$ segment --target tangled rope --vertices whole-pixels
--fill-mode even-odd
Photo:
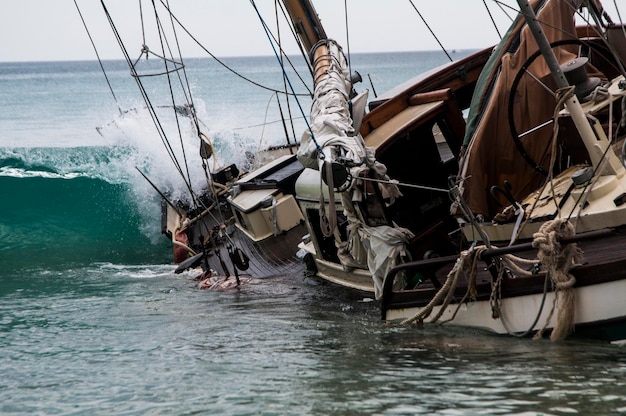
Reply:
[[[545,268],[553,286],[555,294],[552,307],[544,325],[534,338],[541,338],[544,331],[550,322],[555,310],[557,310],[557,320],[550,337],[552,341],[562,340],[570,334],[574,324],[575,308],[573,287],[576,281],[569,271],[574,264],[579,262],[582,253],[575,244],[561,245],[559,240],[565,237],[575,235],[574,225],[566,219],[559,218],[545,223],[541,227],[533,236],[533,247],[538,249],[537,259],[526,259],[509,254],[502,255],[496,264],[498,271],[498,277],[492,284],[492,292],[490,298],[493,319],[503,319],[500,306],[501,292],[501,282],[507,270],[518,276],[529,276],[533,274],[527,267],[535,268],[540,263]],[[457,306],[451,317],[442,323],[448,322],[454,319],[459,309],[468,297],[476,298],[476,288],[477,263],[487,246],[476,246],[462,252],[451,271],[447,275],[445,282],[428,304],[422,308],[413,316],[402,321],[401,325],[424,321],[431,313],[434,307],[439,305],[439,312],[429,320],[434,323],[439,320],[451,302],[460,277],[464,275],[468,277],[467,291]],[[541,312],[540,310],[533,326],[537,321]]]
[[[455,310],[450,318],[441,322],[442,324],[453,320],[462,304],[469,298],[475,299],[477,294],[476,288],[477,264],[483,252],[489,248],[483,244],[466,250],[461,253],[454,266],[448,274],[445,282],[428,304],[413,316],[401,322],[401,326],[417,321],[421,322],[431,314],[433,308],[441,302],[440,310],[431,320],[432,324],[438,321],[451,301],[461,275],[468,276],[468,283],[466,292],[462,299],[458,302]],[[539,262],[535,259],[526,259],[510,254],[503,254],[495,264],[498,269],[498,277],[492,285],[492,292],[490,296],[493,318],[498,320],[501,316],[500,301],[501,296],[500,289],[505,270],[513,271],[517,276],[529,276],[533,274],[526,268],[535,268]]]
[[[469,275],[469,282],[467,291],[452,317],[448,321],[453,320],[460,305],[464,302],[468,295],[475,296],[476,292],[475,285],[477,270],[477,263],[481,253],[488,248],[483,245],[478,247],[473,247],[462,252],[451,271],[448,274],[445,283],[427,305],[423,308],[415,315],[402,321],[400,325],[405,325],[416,321],[422,322],[424,318],[429,316],[433,308],[443,300],[439,312],[432,318],[431,322],[437,322],[451,301],[459,279],[462,274]]]
[[[537,332],[534,338],[540,338],[551,319],[554,312],[558,305],[557,320],[550,337],[553,341],[565,339],[573,329],[575,312],[575,300],[573,288],[576,280],[569,272],[574,263],[580,260],[581,252],[575,244],[561,245],[558,239],[575,234],[574,225],[565,219],[558,218],[543,224],[537,233],[533,235],[533,247],[538,248],[538,259],[545,268],[551,279],[555,294],[552,308],[542,329]]]

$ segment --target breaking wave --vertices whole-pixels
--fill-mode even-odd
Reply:
[[[169,261],[169,244],[160,233],[159,197],[136,188],[129,173],[119,169],[121,149],[109,149],[94,147],[78,148],[46,148],[4,149],[0,151],[0,187],[3,201],[0,205],[0,257],[4,268],[11,270],[36,267],[48,267],[90,264],[96,262],[108,262],[129,264],[163,262]],[[126,148],[127,157],[133,152]]]

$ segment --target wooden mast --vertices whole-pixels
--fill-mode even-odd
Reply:
[[[293,26],[308,54],[315,44],[321,40],[327,39],[325,32],[318,15],[310,0],[282,0],[285,7],[291,18]]]

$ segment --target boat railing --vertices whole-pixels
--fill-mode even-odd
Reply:
[[[409,271],[422,273],[424,277],[421,281],[429,280],[436,289],[440,288],[441,284],[437,278],[436,272],[447,265],[453,265],[460,257],[456,255],[445,256],[403,263],[391,268],[387,274],[383,286],[383,290],[381,300],[381,307],[382,319],[385,319],[385,315],[389,305],[392,301],[394,291],[393,287],[396,276],[401,272],[405,271]],[[533,248],[533,242],[526,242],[505,247],[493,247],[482,251],[479,256],[479,259],[490,264],[493,258],[500,256],[532,250]],[[602,238],[614,234],[616,230],[607,228],[564,237],[557,240],[564,245]]]

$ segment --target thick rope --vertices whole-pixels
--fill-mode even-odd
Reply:
[[[576,280],[569,272],[575,261],[579,259],[581,253],[575,244],[560,245],[559,239],[566,236],[571,236],[575,234],[574,225],[565,219],[556,219],[543,224],[538,232],[534,234],[533,247],[538,248],[538,258],[547,271],[553,284],[555,294],[552,308],[542,329],[537,332],[534,338],[540,338],[551,319],[554,311],[557,310],[557,319],[550,338],[555,341],[564,339],[570,334],[574,326],[575,306],[575,300],[573,286]]]
[[[461,306],[468,297],[475,299],[477,294],[476,289],[477,263],[482,253],[488,248],[483,245],[462,252],[453,268],[449,273],[444,284],[426,306],[421,309],[413,316],[401,322],[402,326],[416,321],[421,322],[430,315],[434,307],[441,303],[439,311],[429,322],[437,323],[451,302],[461,273],[468,276],[468,285],[466,293],[458,303],[456,308],[451,317],[441,322],[441,324],[454,320]],[[538,264],[538,259],[527,259],[508,254],[500,257],[498,264],[498,276],[492,285],[492,292],[490,296],[490,303],[492,307],[492,318],[501,320],[502,316],[500,305],[501,293],[501,284],[506,268],[518,276],[528,277],[534,274],[527,270],[529,266],[533,270]]]
[[[574,325],[575,307],[575,300],[573,288],[576,280],[569,272],[574,263],[579,261],[581,253],[575,244],[560,245],[559,238],[575,235],[575,227],[565,219],[556,219],[551,221],[544,223],[538,232],[534,234],[533,247],[538,248],[538,259],[545,269],[553,284],[555,294],[552,308],[542,329],[536,333],[535,338],[541,338],[543,332],[550,322],[554,311],[557,310],[557,321],[554,326],[550,339],[554,341],[565,339],[571,332]],[[451,317],[441,323],[452,321],[455,317],[460,307],[468,297],[476,298],[476,290],[475,286],[477,269],[477,262],[486,247],[480,246],[462,252],[452,269],[448,274],[445,282],[428,304],[411,317],[404,320],[400,324],[405,325],[416,321],[421,322],[432,313],[433,307],[440,305],[439,312],[430,320],[433,324],[439,320],[451,302],[460,276],[464,274],[469,277],[467,292],[458,304]],[[528,276],[532,274],[521,266],[537,266],[537,260],[530,260],[511,255],[504,255],[499,265],[498,276],[492,287],[490,299],[494,319],[501,319],[500,301],[501,297],[501,283],[505,273],[503,263],[518,276]]]
[[[428,304],[411,317],[401,322],[401,325],[423,320],[430,315],[434,307],[441,303],[439,312],[429,321],[434,323],[439,320],[452,300],[459,278],[463,274],[468,276],[468,285],[466,293],[460,301],[451,317],[441,323],[451,322],[455,317],[459,309],[468,297],[475,299],[477,294],[476,289],[477,263],[482,253],[489,247],[482,245],[462,252],[452,269],[448,274],[445,282]],[[525,259],[508,253],[500,257],[501,262],[498,262],[498,277],[492,286],[492,292],[490,296],[494,319],[500,318],[501,314],[499,305],[500,293],[500,284],[504,274],[504,264],[518,276],[531,276],[532,272],[527,270],[522,266],[534,268],[539,262],[535,259]]]
[[[463,251],[457,260],[453,268],[448,274],[445,282],[437,293],[425,307],[421,309],[413,316],[402,321],[400,325],[405,325],[417,321],[421,321],[431,313],[433,308],[443,300],[439,312],[430,322],[436,322],[441,316],[451,301],[458,282],[459,277],[464,274],[476,275],[476,260],[480,257],[480,253],[486,249],[485,245],[478,247]],[[472,285],[468,285],[468,293],[475,290]]]

